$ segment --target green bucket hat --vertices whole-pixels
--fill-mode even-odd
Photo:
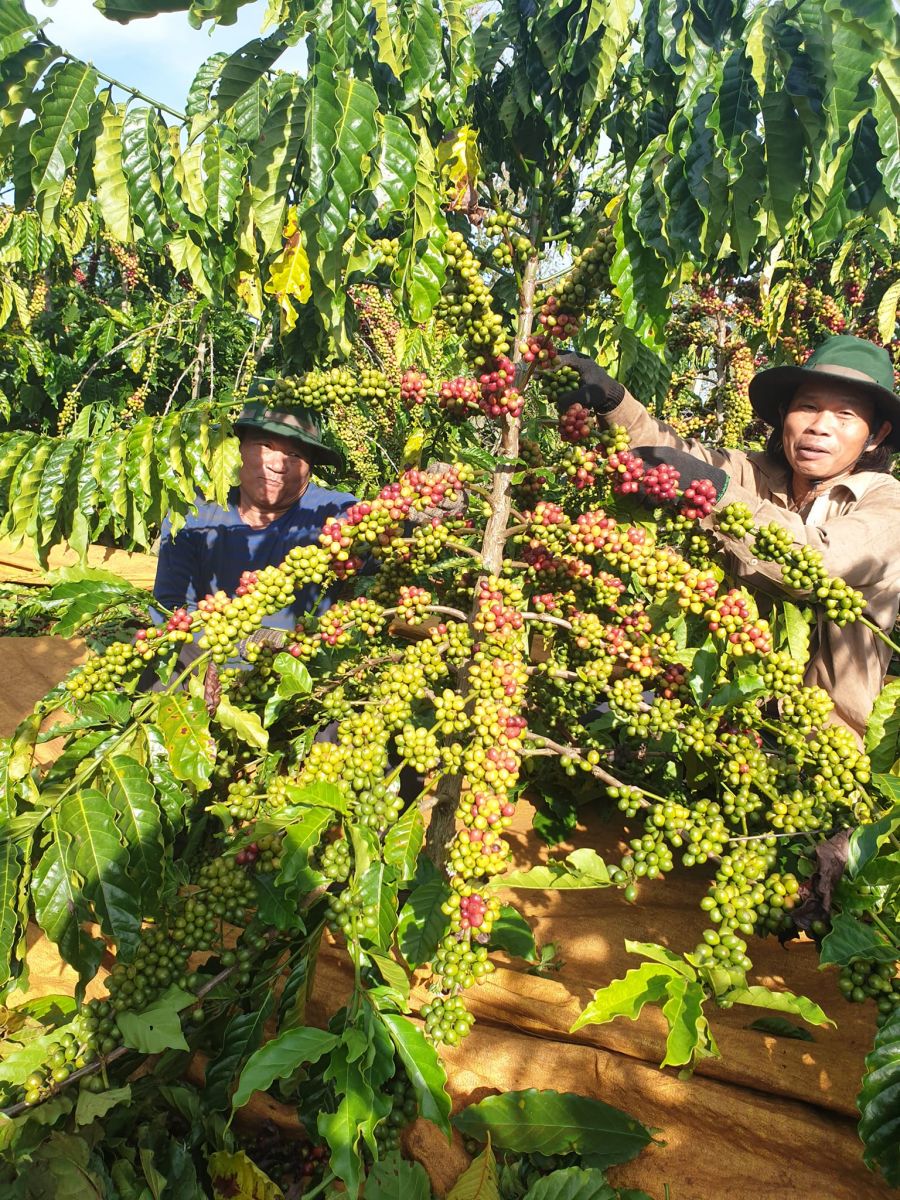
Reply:
[[[800,385],[825,378],[849,384],[871,397],[880,416],[893,425],[884,443],[900,451],[900,398],[894,393],[894,366],[887,351],[869,341],[850,335],[834,335],[820,345],[803,366],[784,366],[767,369],[756,374],[749,384],[749,398],[755,414],[773,427],[780,423],[780,410],[789,402]]]
[[[342,469],[344,465],[342,453],[322,442],[317,418],[311,410],[300,406],[280,404],[274,395],[269,399],[252,397],[264,397],[277,381],[266,379],[254,379],[246,404],[234,423],[236,432],[250,428],[277,435],[295,441],[310,453],[310,460],[314,465],[330,466]]]

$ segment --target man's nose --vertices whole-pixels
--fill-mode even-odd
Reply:
[[[813,418],[809,423],[807,427],[807,432],[815,433],[825,435],[832,434],[837,426],[837,416],[828,410],[820,410],[815,413]]]

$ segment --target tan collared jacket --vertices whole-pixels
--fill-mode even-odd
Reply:
[[[656,420],[627,391],[623,401],[603,419],[628,429],[632,446],[663,445],[678,448],[727,472],[730,482],[717,508],[740,500],[749,507],[757,525],[775,521],[790,532],[796,545],[809,545],[822,553],[826,569],[862,593],[867,601],[866,615],[885,632],[890,633],[900,605],[900,481],[885,473],[861,472],[845,476],[815,498],[805,515],[789,510],[790,472],[765,454],[707,448],[695,440],[684,440],[669,426]],[[850,624],[840,629],[820,615],[804,682],[822,687],[835,702],[835,716],[861,736],[890,662],[890,649],[862,624]],[[726,538],[731,572],[746,585],[771,591],[771,582],[780,580],[780,567],[756,559],[747,544]]]

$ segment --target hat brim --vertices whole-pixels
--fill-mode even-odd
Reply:
[[[813,381],[823,381],[842,382],[871,397],[879,414],[893,425],[884,442],[895,450],[900,450],[900,397],[887,389],[873,382],[869,383],[857,376],[846,375],[834,370],[825,371],[789,365],[770,368],[756,374],[749,384],[749,399],[754,412],[758,417],[771,426],[780,425],[780,410],[789,403],[800,386]]]
[[[317,466],[330,466],[342,470],[344,466],[344,458],[340,452],[309,435],[305,435],[293,426],[270,418],[266,419],[246,418],[235,421],[233,427],[238,434],[242,429],[251,429],[276,435],[297,443],[310,453],[310,462]]]

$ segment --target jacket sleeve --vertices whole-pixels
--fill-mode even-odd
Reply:
[[[168,516],[163,522],[156,577],[153,592],[159,603],[170,610],[184,606],[191,609],[196,607],[197,599],[196,582],[199,565],[195,540],[189,528],[182,528],[176,536],[172,535]]]
[[[604,424],[623,426],[627,430],[632,446],[669,446],[689,454],[693,457],[725,471],[731,477],[746,482],[753,478],[752,466],[747,456],[740,451],[714,449],[707,447],[695,439],[684,439],[669,425],[653,417],[641,403],[626,391],[624,398],[617,407],[600,417]]]
[[[831,518],[818,525],[805,523],[801,515],[761,498],[756,492],[731,481],[717,508],[739,501],[747,505],[757,526],[775,522],[790,533],[796,546],[808,545],[822,553],[824,565],[830,574],[844,579],[851,587],[864,590],[883,584],[888,572],[895,573],[898,554],[896,547],[897,525],[900,509],[896,490],[876,487],[864,493],[851,511]]]

